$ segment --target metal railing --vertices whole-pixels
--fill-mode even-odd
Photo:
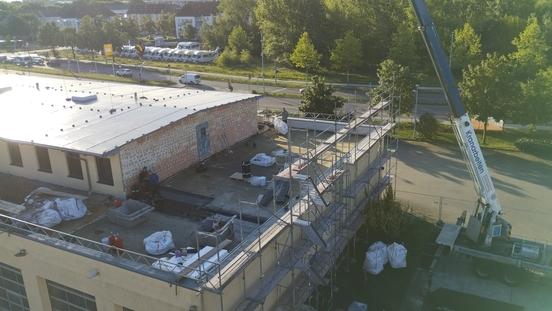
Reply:
[[[0,214],[0,231],[2,231],[31,239],[38,242],[47,243],[47,240],[32,236],[37,235],[73,244],[105,254],[112,256],[113,259],[120,259],[127,260],[155,268],[154,263],[158,266],[163,266],[164,269],[156,268],[159,270],[178,274],[178,272],[186,267],[161,259],[114,246],[105,244],[59,231],[38,225],[12,217],[6,215]],[[186,274],[193,273],[200,276],[198,279],[188,278],[194,280],[199,284],[204,284],[214,276],[220,273],[220,262],[215,262],[207,260],[201,258],[198,253],[199,267],[191,269],[187,268],[190,272]],[[78,253],[78,250],[73,248],[67,248],[66,251]],[[204,269],[205,264],[211,264],[212,268],[208,269]],[[97,258],[101,261],[105,261],[105,259]]]

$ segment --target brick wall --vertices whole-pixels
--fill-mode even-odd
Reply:
[[[207,121],[211,155],[253,135],[257,132],[256,112],[257,106],[257,99],[247,100],[201,111],[147,135],[122,147],[120,151],[120,156],[124,187],[127,192],[136,180],[141,169],[145,166],[157,172],[162,180],[167,178],[199,161],[198,155],[196,133],[196,126]],[[227,140],[228,146],[223,142]]]

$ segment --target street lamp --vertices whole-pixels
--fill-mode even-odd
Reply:
[[[417,109],[419,98],[419,86],[417,83],[416,86],[415,90],[412,91],[415,92],[415,105],[413,117],[413,138],[415,138],[416,134],[416,125]]]

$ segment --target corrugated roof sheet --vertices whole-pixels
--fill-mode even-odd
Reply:
[[[153,87],[92,81],[69,80],[39,77],[28,77],[16,75],[1,75],[0,80],[0,89],[12,86],[12,90],[0,92],[0,139],[46,146],[59,149],[95,155],[105,155],[134,140],[172,123],[180,120],[200,111],[257,97],[256,95],[196,90],[192,89]],[[66,99],[76,95],[97,95],[99,99],[82,105]],[[138,100],[133,99],[136,91]]]

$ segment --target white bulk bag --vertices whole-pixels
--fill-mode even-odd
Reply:
[[[269,167],[275,164],[275,158],[267,155],[264,153],[259,153],[255,155],[250,161],[251,164],[263,167]]]
[[[172,237],[172,233],[169,231],[160,231],[152,234],[144,239],[144,244],[146,252],[151,255],[160,255],[166,253],[175,247],[175,245]]]
[[[48,200],[43,202],[43,205],[37,210],[32,212],[32,213],[29,217],[24,219],[34,224],[50,228],[55,226],[62,222],[62,219],[59,213],[54,209],[54,205],[55,205],[53,201]]]
[[[387,247],[387,250],[389,262],[392,268],[397,269],[402,268],[406,268],[407,266],[407,259],[406,261],[407,253],[407,249],[402,245],[397,243],[393,243]]]
[[[81,218],[85,216],[87,211],[86,207],[82,201],[74,198],[69,198],[63,199],[57,198],[59,199],[55,199],[56,208],[60,215],[62,219],[66,221],[68,220],[72,220]]]
[[[283,135],[286,135],[288,132],[288,125],[280,119],[278,118],[274,118],[273,123],[275,128],[277,132]]]
[[[384,266],[388,261],[387,249],[386,245],[382,242],[378,241],[370,246],[367,250],[363,267],[365,271],[371,274],[376,275],[380,273],[384,270]]]
[[[265,176],[252,176],[250,179],[250,184],[253,186],[263,187],[266,186],[267,183],[266,178]]]

